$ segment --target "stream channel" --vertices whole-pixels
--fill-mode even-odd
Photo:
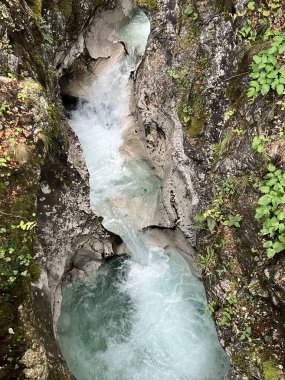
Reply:
[[[105,263],[87,280],[79,279],[64,287],[61,312],[57,332],[61,350],[73,375],[79,380],[223,380],[228,372],[229,362],[219,343],[214,324],[207,312],[207,303],[203,285],[192,273],[187,262],[174,248],[163,248],[153,245],[142,227],[150,225],[156,208],[160,189],[160,181],[144,160],[131,159],[122,153],[123,135],[129,116],[129,78],[144,53],[150,31],[149,19],[138,9],[119,32],[120,39],[126,43],[129,54],[124,54],[106,67],[90,87],[88,99],[80,100],[76,109],[71,114],[69,122],[81,142],[90,177],[90,197],[92,209],[104,217],[104,227],[121,237],[131,253],[130,257],[116,258]]]

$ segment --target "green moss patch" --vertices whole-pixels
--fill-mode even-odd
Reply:
[[[69,20],[72,16],[73,5],[71,0],[60,0],[58,3],[58,7],[60,11],[66,20]]]
[[[278,370],[275,363],[268,360],[263,363],[263,369],[264,379],[267,380],[278,380]]]
[[[143,5],[148,7],[150,11],[154,11],[157,10],[158,7],[157,0],[138,0],[136,1],[138,5]]]
[[[37,18],[39,18],[41,17],[42,7],[42,0],[27,0],[28,4],[34,13]]]

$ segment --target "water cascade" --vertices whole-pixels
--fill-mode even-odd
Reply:
[[[228,360],[219,343],[213,322],[207,313],[207,305],[203,285],[192,273],[187,262],[174,248],[164,248],[151,244],[148,231],[141,229],[151,224],[156,207],[160,188],[160,181],[149,167],[145,160],[129,158],[122,150],[124,132],[129,121],[129,78],[144,52],[150,30],[149,20],[141,11],[136,11],[128,22],[121,28],[119,35],[129,51],[110,62],[90,86],[87,98],[79,102],[76,110],[71,113],[70,124],[80,140],[90,175],[90,196],[92,209],[104,217],[104,227],[121,236],[131,253],[131,258],[117,258],[103,264],[89,280],[78,280],[65,287],[60,318],[58,325],[58,335],[61,349],[71,371],[78,380],[175,380],[223,380],[228,370]]]

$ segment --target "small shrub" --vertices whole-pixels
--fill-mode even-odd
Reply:
[[[266,235],[267,239],[263,245],[266,250],[268,258],[272,258],[278,253],[285,249],[285,173],[270,163],[268,166],[268,172],[265,176],[264,182],[260,185],[259,189],[263,195],[259,198],[255,216],[258,220],[262,222],[262,228],[260,232],[261,237]]]
[[[206,272],[215,265],[215,253],[213,249],[209,247],[207,247],[205,255],[199,255],[198,258],[198,264],[202,270],[203,270]]]
[[[271,90],[275,91],[279,95],[285,94],[285,67],[280,66],[280,59],[281,55],[284,55],[285,49],[285,33],[280,33],[273,38],[273,42],[270,48],[266,50],[261,51],[258,55],[253,55],[252,71],[250,75],[249,75],[252,79],[249,84],[249,88],[247,94],[248,98],[253,98],[259,94],[266,95]]]
[[[269,140],[268,138],[263,135],[258,135],[260,136],[255,136],[252,142],[252,149],[257,152],[259,153],[263,153],[265,149],[266,142],[270,141]]]
[[[240,222],[242,219],[243,218],[239,215],[237,215],[229,214],[227,220],[225,220],[222,224],[226,226],[233,227],[240,227]]]

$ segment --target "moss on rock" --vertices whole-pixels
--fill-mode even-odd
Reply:
[[[150,11],[153,11],[157,10],[158,7],[157,0],[138,0],[135,2],[139,5],[143,5],[148,7]]]
[[[191,127],[187,128],[187,132],[188,136],[193,138],[199,136],[205,124],[204,120],[195,116],[191,116],[190,122],[190,126]]]
[[[60,0],[58,3],[58,8],[62,14],[64,16],[65,20],[69,20],[72,16],[73,5],[71,0]]]
[[[224,13],[225,17],[229,16],[230,13],[233,13],[233,11],[235,0],[215,0],[216,6],[219,10],[219,11]]]
[[[42,0],[31,0],[27,1],[28,4],[37,18],[39,18],[41,17],[42,7]]]
[[[264,362],[263,363],[263,368],[264,380],[278,380],[278,372],[279,372],[277,368],[275,363],[271,361],[267,360]]]

